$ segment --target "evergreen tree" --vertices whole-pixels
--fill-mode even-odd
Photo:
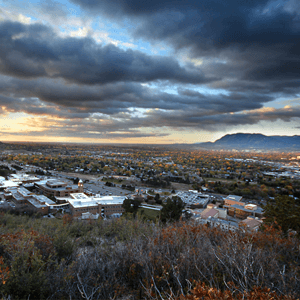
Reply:
[[[281,195],[283,196],[278,196],[274,199],[270,199],[264,207],[264,211],[265,223],[270,224],[276,222],[277,226],[281,227],[282,231],[286,233],[289,230],[294,230],[300,233],[300,205],[299,201],[295,200],[294,197],[290,197],[285,195]]]
[[[141,204],[142,203],[138,200],[125,199],[122,206],[124,209],[126,214],[127,213],[131,213],[135,216]]]
[[[185,206],[185,204],[181,199],[181,198],[177,196],[173,196],[172,198],[168,198],[166,203],[162,205],[164,206],[163,207],[161,211],[161,218],[162,222],[173,221],[178,221],[182,215],[182,212]]]

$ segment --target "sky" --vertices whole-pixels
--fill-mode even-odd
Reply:
[[[154,144],[193,143],[213,141],[225,135],[241,132],[271,135],[300,135],[300,0],[275,1],[269,0],[153,0],[149,1],[131,0],[106,0],[34,1],[0,0],[0,138],[1,142],[12,141],[99,143],[145,143]]]

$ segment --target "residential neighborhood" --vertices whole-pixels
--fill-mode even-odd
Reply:
[[[0,177],[1,206],[24,211],[33,212],[52,217],[68,214],[74,218],[84,219],[89,218],[104,218],[119,217],[125,212],[122,206],[125,199],[134,199],[140,201],[140,212],[153,221],[159,218],[159,213],[168,198],[179,197],[185,204],[184,216],[199,222],[225,228],[239,228],[242,223],[249,229],[257,230],[264,219],[264,205],[278,195],[287,195],[297,201],[300,195],[299,170],[300,156],[294,153],[252,153],[192,151],[144,147],[138,148],[99,146],[87,150],[84,146],[72,145],[30,144],[32,145],[15,145],[16,151],[11,144],[1,154],[0,170],[4,176]]]

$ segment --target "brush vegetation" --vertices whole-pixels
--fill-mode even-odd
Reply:
[[[66,215],[61,219],[48,219],[14,215],[2,212],[0,219],[0,292],[2,299],[179,299],[297,299],[300,294],[300,240],[292,234],[285,234],[271,226],[266,226],[262,232],[250,233],[241,230],[234,232],[199,225],[191,221],[162,224],[142,220],[139,216],[109,220],[77,221]]]

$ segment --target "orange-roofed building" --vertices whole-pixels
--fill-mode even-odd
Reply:
[[[200,215],[202,219],[214,218],[218,218],[219,212],[219,211],[213,208],[208,208],[204,210]]]
[[[231,195],[229,195],[225,198],[224,203],[224,204],[229,206],[234,205],[238,205],[243,206],[246,204],[243,202],[241,202],[242,198],[241,196]]]
[[[257,231],[262,223],[262,220],[257,219],[250,217],[246,217],[248,218],[238,223],[242,225],[243,225],[249,230],[254,231],[252,230]]]

